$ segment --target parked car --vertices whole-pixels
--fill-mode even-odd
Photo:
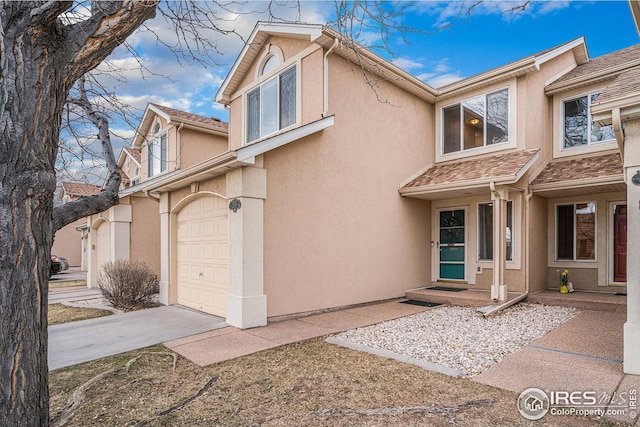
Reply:
[[[63,257],[55,255],[51,255],[52,261],[57,262],[59,262],[61,266],[60,271],[63,271],[68,270],[69,266],[67,259]]]
[[[59,261],[55,260],[54,261],[54,256],[51,257],[50,268],[50,277],[54,275],[59,273],[61,270],[61,264]]]

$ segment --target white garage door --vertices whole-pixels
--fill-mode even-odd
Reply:
[[[98,275],[101,274],[103,264],[107,262],[111,261],[110,252],[110,224],[105,221],[100,224],[96,230],[96,263]]]
[[[212,314],[224,317],[226,313],[226,298],[228,291],[228,210],[226,200],[222,198],[213,196],[204,196],[189,203],[177,215],[177,271],[178,303],[182,305]]]

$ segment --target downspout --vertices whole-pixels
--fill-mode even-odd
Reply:
[[[616,137],[616,141],[622,157],[624,158],[624,139],[625,141],[624,132],[622,126],[620,108],[616,108],[612,110],[612,123],[614,132]],[[625,177],[626,180],[626,174]]]
[[[485,318],[494,314],[521,301],[525,300],[529,296],[530,282],[530,276],[529,249],[530,243],[529,239],[530,235],[530,222],[529,218],[530,214],[530,201],[533,196],[533,192],[528,188],[525,200],[525,241],[524,258],[526,263],[525,276],[525,292],[522,294],[500,305],[485,307],[478,309]],[[495,186],[493,186],[492,191],[495,190]]]
[[[336,38],[331,46],[324,56],[323,67],[323,97],[324,95],[323,102],[323,108],[322,117],[326,117],[328,113],[329,94],[328,89],[328,57],[332,52],[339,44],[339,40]]]
[[[148,190],[144,189],[143,192],[144,193],[146,197],[157,200],[158,201],[160,200],[160,196],[152,193]]]
[[[176,170],[180,169],[181,153],[181,131],[184,125],[183,121],[177,129],[177,132],[176,137],[177,145],[176,152],[177,150],[176,165]]]

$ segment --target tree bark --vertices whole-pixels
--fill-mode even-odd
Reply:
[[[53,199],[56,182],[55,163],[63,108],[72,85],[86,72],[94,68],[145,20],[154,16],[156,1],[103,2],[92,7],[92,17],[78,24],[65,24],[58,18],[74,4],[57,1],[18,2],[6,1],[0,11],[0,334],[0,426],[45,426],[49,424],[47,345],[47,308],[50,253],[54,232]],[[118,202],[109,193],[93,202],[83,202],[72,216],[80,217],[99,212]],[[55,227],[62,227],[65,221],[57,221]]]

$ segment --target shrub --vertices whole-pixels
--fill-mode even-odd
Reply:
[[[103,295],[113,307],[125,310],[133,310],[150,307],[159,305],[155,302],[154,295],[156,292],[157,278],[153,273],[148,263],[138,260],[117,260],[114,262],[107,262],[103,266],[98,279],[97,284]]]

